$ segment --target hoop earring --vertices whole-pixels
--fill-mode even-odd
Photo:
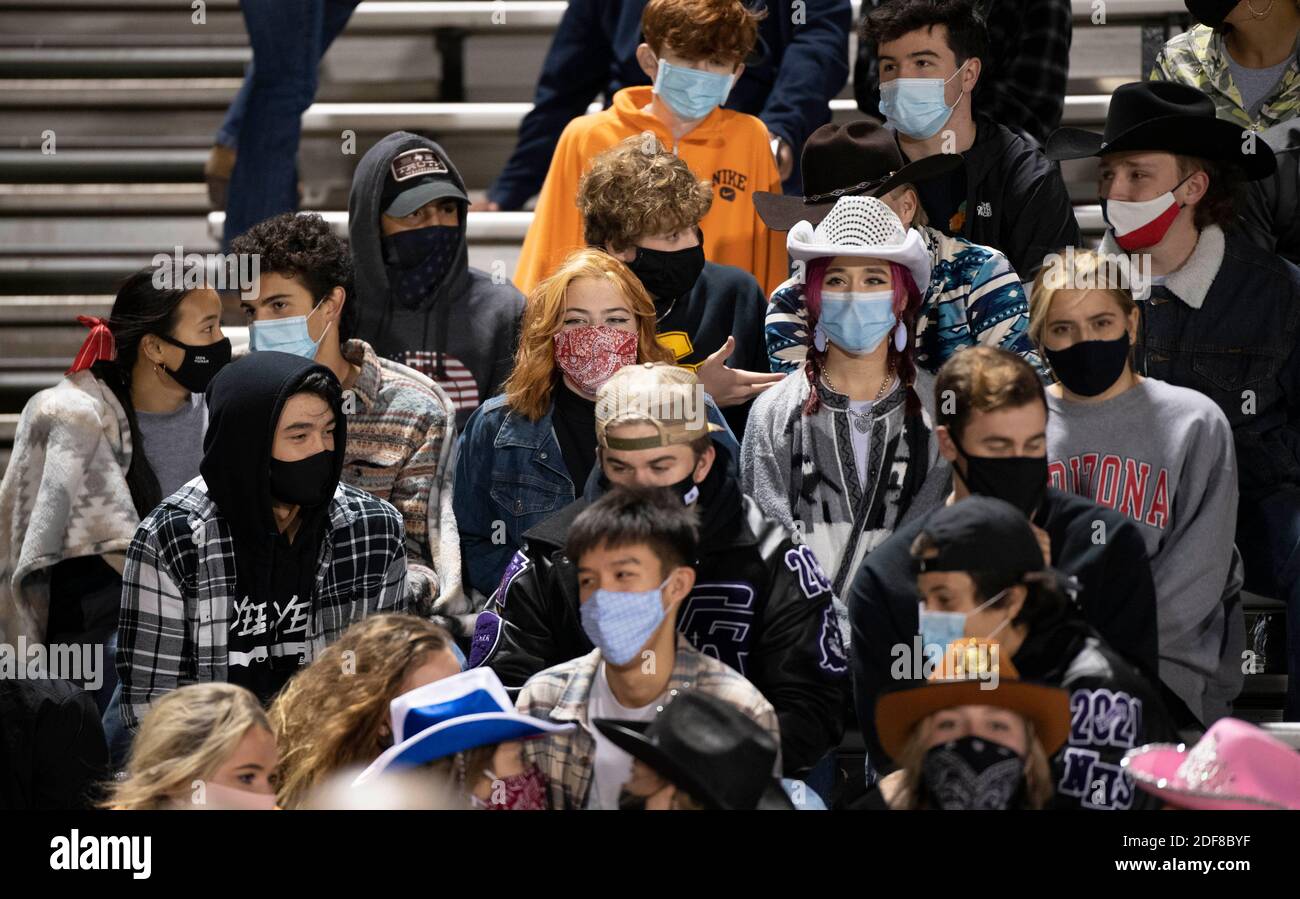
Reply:
[[[1267,18],[1271,13],[1274,4],[1274,0],[1269,0],[1268,5],[1262,13],[1256,11],[1251,0],[1246,0],[1246,4],[1253,18],[1260,20]]]

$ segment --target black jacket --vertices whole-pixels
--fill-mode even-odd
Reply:
[[[1142,534],[1129,519],[1084,497],[1049,488],[1034,521],[1050,535],[1053,567],[1078,579],[1082,615],[1113,647],[1154,677],[1157,670],[1157,640],[1155,592]],[[919,631],[918,602],[910,546],[927,519],[921,516],[903,524],[865,559],[845,596],[851,627],[851,663],[854,700],[869,759],[884,757],[873,724],[877,696],[897,681],[891,674],[893,646],[910,644]],[[1094,543],[1095,522],[1102,522],[1107,539],[1102,544]]]
[[[1211,282],[1199,310],[1180,300],[1159,296],[1154,289],[1152,301],[1139,304],[1142,316],[1135,358],[1142,374],[1203,393],[1221,407],[1233,430],[1242,503],[1254,503],[1283,487],[1300,485],[1300,326],[1300,269],[1283,258],[1262,250],[1234,230],[1225,232],[1223,256],[1218,269],[1209,275],[1210,260],[1205,263]]]
[[[1277,161],[1276,171],[1268,177],[1248,184],[1243,202],[1238,204],[1243,234],[1268,253],[1276,253],[1294,264],[1300,265],[1300,122],[1290,120],[1272,127],[1260,135],[1273,150]]]
[[[1124,659],[1080,619],[1072,615],[1032,629],[1012,660],[1021,678],[1061,687],[1070,692],[1071,728],[1066,744],[1051,761],[1056,795],[1051,807],[1107,810],[1160,809],[1161,800],[1137,788],[1119,764],[1128,750],[1153,742],[1182,742],[1156,686]]]
[[[99,789],[109,775],[109,754],[98,710],[87,692],[65,681],[44,679],[0,679],[0,810],[78,809],[91,807],[99,798]]]
[[[737,482],[716,462],[707,479],[719,481],[702,523],[696,585],[678,610],[678,628],[696,648],[723,661],[747,677],[772,704],[779,718],[785,771],[793,776],[822,758],[841,739],[846,661],[829,583],[806,547],[796,547],[783,527],[763,515],[751,498],[740,493]],[[589,493],[525,534],[525,547],[513,558],[494,600],[504,622],[485,661],[507,686],[517,687],[538,671],[590,652],[594,648],[580,624],[576,568],[563,552],[571,521],[595,498]],[[700,503],[709,502],[709,490],[703,489]]]
[[[1002,251],[1023,280],[1030,280],[1041,266],[1046,255],[1081,243],[1081,234],[1060,169],[1028,140],[985,116],[976,115],[976,140],[965,154],[966,200],[965,221],[959,233],[948,231],[948,220],[927,210],[932,227]]]
[[[761,287],[751,274],[736,267],[706,262],[703,271],[690,291],[675,301],[656,300],[657,313],[663,316],[655,326],[659,340],[675,353],[675,363],[693,369],[724,345],[728,337],[735,336],[735,346],[732,355],[726,360],[728,367],[749,371],[768,372],[769,367],[764,328],[767,301]],[[721,410],[738,441],[742,440],[752,401]]]

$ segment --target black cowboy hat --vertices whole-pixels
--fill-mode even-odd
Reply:
[[[1217,118],[1213,101],[1203,91],[1181,84],[1162,81],[1146,81],[1121,85],[1112,94],[1103,135],[1066,126],[1055,131],[1046,144],[1046,155],[1055,161],[1079,159],[1133,151],[1160,151],[1238,165],[1247,180],[1257,180],[1273,173],[1277,167],[1274,154],[1262,138],[1246,141],[1242,126]]]
[[[801,163],[805,195],[801,197],[762,191],[755,192],[753,203],[764,223],[773,231],[787,231],[801,219],[817,225],[842,195],[865,195],[882,197],[901,185],[930,179],[952,171],[965,164],[960,154],[939,154],[906,163],[897,145],[895,133],[876,119],[864,118],[843,125],[832,123],[820,127],[809,136],[802,150]]]
[[[596,719],[591,723],[610,741],[711,810],[789,810],[795,807],[772,772],[779,752],[773,737],[736,707],[710,695],[686,691],[649,722]]]

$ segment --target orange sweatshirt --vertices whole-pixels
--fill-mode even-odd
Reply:
[[[781,193],[782,187],[764,124],[756,117],[717,107],[674,147],[670,133],[661,119],[641,110],[653,100],[651,86],[636,86],[618,90],[609,109],[572,120],[562,133],[537,203],[534,218],[526,236],[514,277],[515,284],[526,294],[558,266],[568,252],[585,245],[581,216],[576,205],[578,182],[594,157],[630,136],[649,131],[684,160],[698,179],[712,181],[714,201],[701,223],[707,260],[737,267],[753,274],[769,296],[788,276],[785,234],[768,230],[755,211],[751,197],[756,189]]]

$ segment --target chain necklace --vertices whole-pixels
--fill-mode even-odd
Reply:
[[[854,424],[854,428],[860,433],[866,433],[874,421],[876,404],[884,397],[888,387],[892,384],[895,373],[895,364],[891,361],[870,409],[866,411],[857,411],[847,404],[845,408]],[[825,368],[822,368],[821,376],[827,387],[836,393],[842,393],[835,385]]]

